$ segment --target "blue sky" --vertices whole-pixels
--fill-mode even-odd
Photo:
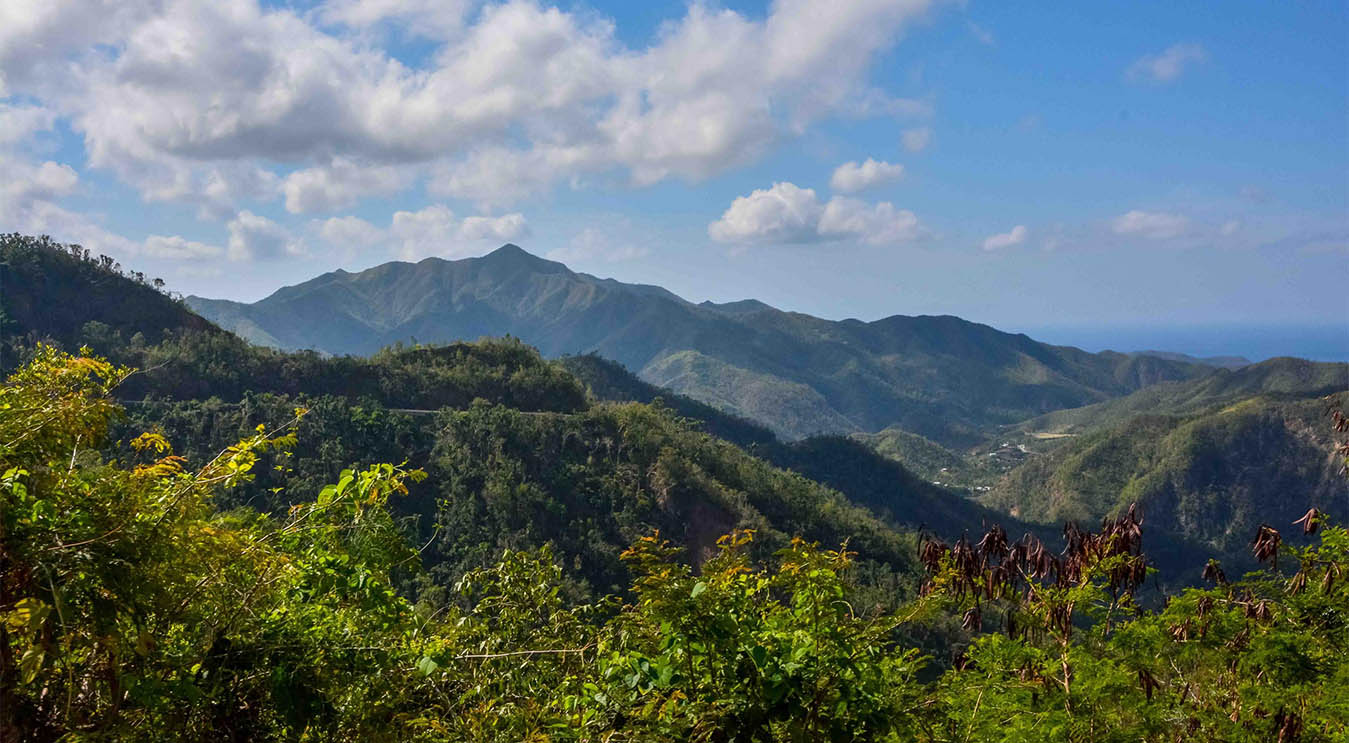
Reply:
[[[508,240],[587,272],[665,286],[692,300],[747,297],[830,318],[946,313],[1086,345],[1071,329],[1293,327],[1349,331],[1349,48],[1349,11],[1344,3],[945,3],[908,0],[812,2],[488,4],[464,0],[334,0],[326,3],[44,2],[0,8],[0,165],[18,177],[0,191],[0,227],[83,243],[167,281],[181,292],[249,300],[333,268],[359,269],[390,260],[479,255]]]

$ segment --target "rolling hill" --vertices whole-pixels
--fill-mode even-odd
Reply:
[[[1292,522],[1313,506],[1340,520],[1349,518],[1349,484],[1340,474],[1324,400],[1315,397],[1298,399],[1258,396],[1199,414],[1178,416],[1144,415],[1077,437],[1017,468],[980,499],[986,505],[1031,521],[1054,524],[1063,520],[1093,521],[1138,502],[1149,523],[1171,534],[1194,540],[1220,555],[1242,555],[1260,523],[1270,523],[1293,538]]]
[[[1205,365],[1141,355],[1089,352],[1046,344],[950,316],[890,317],[872,322],[832,321],[780,310],[752,300],[723,304],[693,304],[661,288],[595,278],[508,244],[484,257],[453,261],[430,258],[417,263],[390,262],[358,273],[336,271],[279,291],[254,304],[190,297],[187,302],[202,315],[254,342],[286,349],[313,349],[329,354],[368,354],[396,342],[438,343],[489,336],[515,335],[550,357],[594,352],[634,370],[641,379],[760,423],[784,437],[880,430],[893,424],[947,445],[975,443],[989,424],[1009,424],[1058,409],[1078,407],[1124,395],[1159,381],[1191,379],[1213,371]]]
[[[1277,396],[1293,398],[1322,396],[1349,390],[1349,363],[1311,362],[1286,356],[1234,369],[1220,369],[1211,374],[1193,380],[1161,382],[1123,397],[1074,409],[1064,409],[1033,418],[1016,427],[1023,431],[1052,434],[1079,434],[1115,425],[1136,415],[1149,414],[1181,415],[1198,413],[1218,405],[1227,404],[1258,395]]]
[[[167,330],[190,330],[208,333],[222,333],[217,327],[156,287],[155,280],[124,270],[109,257],[93,255],[78,246],[66,246],[47,239],[12,234],[0,236],[0,339],[20,337],[53,339],[69,347],[118,336],[126,343],[139,333],[141,343],[157,343]],[[18,357],[0,350],[0,367],[8,368]]]

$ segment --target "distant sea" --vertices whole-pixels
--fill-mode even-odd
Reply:
[[[1074,346],[1093,352],[1108,350],[1127,352],[1146,350],[1176,352],[1198,357],[1240,356],[1256,362],[1279,356],[1290,356],[1319,361],[1349,362],[1349,317],[1339,326],[1296,326],[1262,327],[1239,326],[1147,327],[1030,327],[1018,330],[1037,340],[1054,344]]]

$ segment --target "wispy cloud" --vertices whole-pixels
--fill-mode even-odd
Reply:
[[[1191,222],[1186,216],[1165,212],[1151,212],[1140,210],[1132,210],[1115,218],[1111,223],[1111,229],[1115,234],[1137,236],[1158,240],[1179,237],[1187,231]]]
[[[1026,241],[1029,233],[1025,225],[1016,225],[1010,231],[989,236],[981,243],[984,251],[994,251],[1018,245]]]
[[[905,150],[912,153],[920,152],[926,149],[931,142],[932,136],[932,130],[927,127],[918,127],[908,129],[902,132],[901,137],[901,141]]]
[[[1126,71],[1126,78],[1136,81],[1147,81],[1161,83],[1171,82],[1179,78],[1188,66],[1208,60],[1207,50],[1199,43],[1178,43],[1157,54],[1145,55],[1134,62]]]

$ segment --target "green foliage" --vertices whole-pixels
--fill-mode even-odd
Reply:
[[[1114,427],[1073,438],[1050,452],[1034,457],[995,486],[980,502],[1031,521],[1050,523],[1067,520],[1094,521],[1137,503],[1157,530],[1201,544],[1205,552],[1232,563],[1241,561],[1249,535],[1263,522],[1288,523],[1315,506],[1340,519],[1349,518],[1349,485],[1326,455],[1333,446],[1324,414],[1326,403],[1319,398],[1277,399],[1258,397],[1186,417],[1140,416]]]
[[[105,396],[127,373],[102,361],[39,348],[34,361],[8,380],[0,394],[0,613],[0,737],[27,739],[200,739],[208,730],[226,738],[287,738],[357,732],[382,721],[365,697],[381,684],[364,685],[357,680],[399,648],[390,630],[401,627],[411,607],[393,592],[387,576],[392,561],[406,556],[383,504],[417,473],[386,465],[346,476],[312,505],[297,507],[283,523],[216,512],[209,503],[212,492],[247,481],[260,454],[294,444],[291,434],[259,430],[225,449],[198,470],[188,470],[163,437],[152,433],[136,439],[137,463],[102,461],[95,448],[114,409]]]
[[[1073,529],[1062,559],[1030,536],[1011,544],[1002,530],[921,556],[932,573],[926,595],[916,596],[918,543],[857,504],[904,524],[932,519],[937,533],[965,530],[989,512],[920,481],[902,467],[841,436],[783,445],[752,426],[676,396],[666,405],[607,366],[591,364],[593,395],[636,397],[651,404],[593,404],[576,378],[516,340],[393,349],[365,360],[255,349],[198,321],[141,280],[123,317],[94,312],[44,320],[43,291],[95,285],[117,292],[138,279],[78,250],[10,235],[2,241],[6,365],[22,364],[0,388],[0,740],[265,740],[600,741],[1343,740],[1349,723],[1349,534],[1316,509],[1304,515],[1305,547],[1261,523],[1255,553],[1271,566],[1230,584],[1215,562],[1205,571],[1218,585],[1179,593],[1152,611],[1132,598],[1144,575],[1136,522],[1095,536]],[[1098,473],[1085,514],[1115,507],[1114,473],[1144,459],[1150,469],[1118,490],[1176,505],[1178,524],[1223,506],[1223,467],[1283,473],[1268,451],[1285,451],[1265,409],[1247,404],[1112,441],[1080,439],[1081,471]],[[1041,358],[1029,340],[1010,353],[954,319],[934,318],[944,338],[914,331],[903,351],[921,356],[951,342],[1018,383],[1100,372],[1086,357]],[[756,315],[790,338],[798,321],[761,306],[707,308],[735,324]],[[1155,360],[1131,359],[1115,369],[1137,379],[1176,371]],[[42,338],[103,348],[113,361],[35,343]],[[950,413],[958,431],[964,413],[934,397],[913,420]],[[1004,405],[998,416],[1025,402],[992,393],[969,404]],[[1259,384],[1304,384],[1307,378],[1267,370]],[[1321,445],[1307,415],[1286,431]],[[701,430],[743,437],[757,457]]]
[[[565,559],[550,547],[502,551],[492,565],[465,571],[452,592],[429,589],[417,604],[397,590],[397,572],[417,573],[420,554],[405,541],[389,505],[425,476],[420,470],[386,464],[348,470],[279,517],[211,507],[221,490],[247,486],[261,462],[296,447],[295,432],[312,413],[294,409],[290,425],[256,429],[192,469],[157,431],[135,437],[122,461],[105,460],[96,448],[117,408],[106,399],[128,372],[97,358],[72,357],[46,347],[0,388],[0,738],[26,740],[770,741],[1177,740],[1320,741],[1349,736],[1349,533],[1313,510],[1297,522],[1315,538],[1308,548],[1285,546],[1276,530],[1262,525],[1254,549],[1271,567],[1231,583],[1211,564],[1212,588],[1188,590],[1154,613],[1131,600],[1144,577],[1140,526],[1131,513],[1094,534],[1073,530],[1061,559],[1031,537],[1013,543],[996,527],[980,541],[922,548],[931,576],[926,595],[895,607],[858,602],[860,564],[846,547],[831,551],[769,529],[734,531],[709,543],[710,557],[646,534],[620,556],[633,577],[625,597],[577,601]],[[724,446],[655,409],[634,405],[597,408],[558,432],[517,411],[481,404],[440,420],[455,430],[440,446],[484,454],[489,443],[503,455],[470,477],[499,478],[467,489],[529,511],[532,485],[569,472],[583,491],[603,472],[647,479],[643,489],[614,492],[677,500],[690,484],[752,508],[740,520],[852,531],[873,550],[892,539],[798,479],[759,463],[716,456]],[[959,661],[942,672],[908,638],[960,616],[971,636]],[[525,457],[521,448],[574,447],[558,460]]]
[[[162,291],[163,282],[133,271],[126,271],[109,256],[95,256],[81,246],[59,244],[45,237],[37,238],[14,234],[0,234],[0,357],[0,371],[16,369],[40,340],[54,340],[71,351],[87,343],[104,353],[109,350],[84,335],[85,325],[96,321],[95,334],[105,338],[142,334],[142,338],[157,343],[165,329],[187,329],[203,332],[223,332]]]
[[[921,665],[916,651],[897,649],[890,639],[893,619],[885,615],[858,616],[846,599],[851,555],[845,551],[821,551],[798,539],[780,552],[773,570],[755,570],[743,549],[753,540],[753,532],[735,532],[719,540],[719,554],[704,564],[698,576],[671,561],[677,550],[653,537],[639,540],[623,557],[636,567],[636,603],[607,628],[599,647],[597,669],[601,679],[591,697],[611,720],[621,720],[632,740],[904,740],[911,735],[918,686],[913,681]]]
[[[920,476],[932,481],[964,485],[986,480],[986,472],[976,470],[966,458],[930,440],[896,427],[891,427],[873,434],[855,434],[854,437],[872,447],[880,454],[903,464]]]
[[[643,405],[599,405],[576,415],[533,415],[483,403],[467,410],[442,412],[435,452],[428,466],[437,485],[437,537],[432,545],[431,572],[445,582],[466,569],[480,566],[504,550],[552,544],[560,557],[573,567],[570,576],[583,579],[598,594],[623,592],[632,577],[617,556],[630,542],[657,529],[684,546],[691,561],[700,562],[713,551],[717,537],[734,528],[758,528],[763,557],[788,543],[794,534],[832,544],[850,538],[864,559],[876,564],[877,574],[911,572],[914,541],[832,491],[802,477],[777,469],[725,442],[694,430],[664,409]]]
[[[390,348],[369,358],[348,357],[326,358],[312,352],[287,353],[253,346],[230,334],[187,332],[167,335],[163,343],[146,347],[116,345],[118,357],[146,371],[131,380],[123,393],[133,399],[149,395],[180,399],[220,398],[235,402],[250,393],[344,397],[353,401],[364,399],[392,408],[434,411],[442,407],[465,407],[480,398],[526,410],[573,411],[586,405],[584,389],[558,365],[541,360],[537,352],[515,340],[489,340],[431,348]]]

